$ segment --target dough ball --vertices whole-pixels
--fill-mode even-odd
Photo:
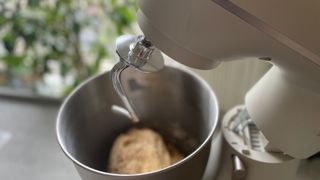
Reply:
[[[175,148],[171,146],[167,146],[164,142],[162,137],[156,132],[152,130],[147,128],[140,129],[132,128],[127,133],[119,135],[116,139],[114,143],[109,157],[108,172],[116,173],[121,174],[136,174],[150,172],[164,168],[173,164],[184,158]]]

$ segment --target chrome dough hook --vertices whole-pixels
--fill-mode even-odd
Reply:
[[[160,70],[164,67],[164,59],[160,51],[152,45],[153,44],[142,35],[138,36],[124,35],[117,38],[116,43],[116,51],[119,57],[120,57],[120,61],[115,65],[111,71],[112,81],[114,88],[121,99],[124,105],[128,112],[129,113],[122,113],[125,111],[119,109],[119,107],[112,107],[112,110],[125,115],[130,117],[133,122],[139,122],[139,119],[133,107],[130,99],[127,95],[122,85],[121,79],[121,75],[123,71],[127,69],[128,67],[132,67],[142,72],[147,73],[152,72],[156,72]]]

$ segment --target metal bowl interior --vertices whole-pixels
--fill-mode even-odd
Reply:
[[[133,103],[141,122],[135,126],[149,127],[159,132],[164,138],[166,142],[172,144],[185,154],[186,158],[182,161],[186,160],[197,153],[205,143],[208,143],[216,127],[218,116],[218,107],[216,97],[210,88],[202,79],[190,72],[171,67],[166,67],[159,72],[146,74],[130,68],[123,73],[122,78],[125,89]],[[113,88],[109,72],[107,72],[91,79],[79,86],[65,101],[60,110],[57,122],[57,134],[59,143],[66,155],[74,161],[84,167],[88,167],[94,169],[103,173],[106,169],[109,152],[116,137],[133,126],[132,122],[128,119],[111,111],[111,105],[123,105]]]

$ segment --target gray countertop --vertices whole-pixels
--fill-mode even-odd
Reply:
[[[0,97],[0,179],[9,180],[18,180],[22,179],[39,180],[81,180],[72,164],[66,157],[60,149],[55,136],[55,121],[59,106],[59,103],[15,98]]]

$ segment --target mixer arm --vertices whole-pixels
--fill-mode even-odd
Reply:
[[[212,0],[139,0],[140,9],[137,16],[139,25],[145,36],[158,48],[172,58],[186,65],[201,69],[210,69],[217,66],[221,62],[242,59],[265,60],[275,65],[253,88],[246,96],[246,105],[249,113],[255,123],[274,147],[278,148],[285,153],[297,158],[306,158],[320,151],[320,110],[320,53],[319,49],[320,37],[318,33],[320,29],[320,11],[315,7],[320,7],[320,1],[308,1],[292,0],[288,1],[270,0]]]

